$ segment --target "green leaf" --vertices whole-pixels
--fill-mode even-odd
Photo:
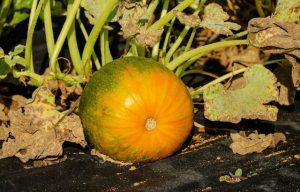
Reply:
[[[13,2],[14,6],[14,10],[30,9],[31,9],[32,4],[32,0],[14,0]]]
[[[238,177],[241,177],[242,175],[242,170],[243,169],[239,168],[235,171],[235,174],[234,175]]]
[[[29,14],[27,13],[25,13],[17,11],[15,12],[14,13],[13,18],[7,23],[3,26],[5,26],[14,27],[21,22],[25,20],[29,17]]]
[[[274,106],[268,104],[269,102],[278,100],[278,95],[277,82],[276,78],[273,73],[272,73],[262,65],[253,65],[249,70],[245,72],[243,76],[245,80],[245,85],[241,88],[233,90],[226,90],[221,84],[217,84],[208,88],[204,92],[204,107],[205,109],[204,114],[206,118],[212,121],[222,121],[236,123],[240,122],[242,118],[249,119],[259,119],[272,121],[276,121],[277,117],[278,109]]]
[[[0,80],[5,78],[10,71],[10,67],[6,62],[5,63],[3,59],[0,59]]]
[[[207,5],[204,10],[203,20],[200,22],[200,26],[211,30],[218,34],[229,35],[233,35],[232,31],[230,30],[238,30],[242,27],[241,26],[235,23],[229,22],[224,22],[229,19],[229,15],[225,12],[223,10],[221,6],[215,3],[211,3]]]
[[[16,56],[24,52],[25,48],[25,46],[23,45],[17,45],[14,49],[14,50],[9,52],[9,56]]]

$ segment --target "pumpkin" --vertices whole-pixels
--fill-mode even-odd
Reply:
[[[193,123],[193,104],[188,91],[182,81],[175,76],[173,72],[168,69],[154,60],[138,57],[124,57],[107,64],[95,73],[85,87],[80,101],[79,112],[87,139],[98,150],[102,153],[116,160],[127,162],[141,162],[152,161],[169,156],[178,150],[182,145],[190,133]]]

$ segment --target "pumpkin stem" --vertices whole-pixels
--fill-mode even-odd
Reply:
[[[146,119],[145,124],[145,128],[149,131],[153,130],[156,126],[156,120],[155,119],[151,117],[151,118]]]

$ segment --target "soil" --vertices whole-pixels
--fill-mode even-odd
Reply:
[[[218,129],[223,129],[223,131],[216,131],[216,124],[209,122],[205,122],[208,132],[200,136],[210,141],[192,147],[171,157],[151,163],[122,166],[107,162],[92,155],[88,152],[84,153],[76,147],[66,146],[65,151],[68,157],[64,162],[44,167],[33,167],[28,164],[23,164],[15,158],[11,158],[0,160],[0,191],[173,191],[269,191],[300,191],[300,147],[300,103],[298,100],[294,107],[281,110],[278,121],[274,123],[270,123],[250,121],[244,122],[234,126],[236,128],[229,127],[225,124],[218,125]],[[232,131],[237,129],[248,129],[249,127],[266,132],[282,132],[287,136],[287,141],[278,145],[274,148],[269,148],[261,153],[254,153],[242,156],[233,154],[229,146],[232,141],[228,135],[228,130],[223,128],[227,126]],[[219,177],[225,175],[229,175],[229,172],[234,173],[239,167],[243,172],[243,178],[240,182],[232,183],[220,182]],[[203,115],[199,113],[196,119],[201,122]]]

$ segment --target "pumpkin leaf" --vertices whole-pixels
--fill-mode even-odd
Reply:
[[[188,15],[182,12],[176,11],[174,11],[174,14],[176,18],[180,21],[180,23],[193,28],[201,26],[200,25],[200,23],[201,21],[199,16],[194,14],[190,15]]]
[[[269,102],[278,100],[278,93],[276,81],[276,77],[267,69],[262,65],[253,65],[249,70],[245,72],[243,76],[245,80],[245,85],[241,88],[233,90],[226,90],[221,84],[217,84],[207,88],[204,92],[204,107],[205,109],[204,114],[206,118],[212,121],[222,121],[236,123],[240,122],[242,118],[247,119],[259,119],[272,121],[276,121],[277,117],[278,109],[274,106],[268,104]]]
[[[91,24],[94,25],[97,19],[101,16],[109,2],[108,0],[82,0],[81,3],[81,8],[82,6],[85,10],[85,15]],[[107,21],[109,22],[112,21],[116,13],[116,8],[111,14],[108,19]]]
[[[128,3],[124,1],[119,5],[118,12],[115,19],[118,21],[122,28],[123,36],[126,39],[130,37],[132,37],[139,33],[141,27],[146,25],[147,22],[148,24],[149,19],[147,13],[147,5],[140,3]]]
[[[300,0],[278,0],[277,3],[276,7],[275,12],[272,16],[272,18],[274,21],[283,22],[300,22],[300,12],[299,10]]]
[[[140,27],[139,34],[135,37],[137,44],[152,47],[158,42],[163,32],[163,29],[160,29],[149,32],[147,32],[147,28],[146,26],[141,28]]]
[[[238,30],[242,27],[241,26],[235,23],[231,22],[224,22],[227,21],[229,19],[229,15],[225,12],[223,10],[221,6],[215,3],[210,3],[204,8],[204,12],[203,19],[200,23],[200,26],[206,28],[207,28],[218,34],[228,35],[232,35],[233,34],[231,30]]]
[[[32,4],[32,0],[13,0],[14,10],[30,9],[31,9]]]
[[[19,23],[25,20],[29,17],[29,14],[27,13],[17,11],[15,12],[14,13],[14,14],[11,20],[7,23],[6,22],[4,26],[7,27],[14,27]]]
[[[32,99],[29,99],[25,105],[15,111],[10,109],[8,116],[10,122],[9,126],[1,127],[0,132],[9,132],[10,137],[5,137],[0,152],[0,159],[3,158],[15,156],[23,162],[26,162],[31,159],[43,159],[49,157],[56,157],[61,156],[63,151],[62,144],[66,141],[76,143],[82,146],[86,145],[80,119],[77,115],[73,114],[68,116],[63,112],[59,112],[56,108],[54,95],[44,86],[42,86],[33,93]],[[0,133],[0,135],[6,135],[1,133]]]
[[[255,152],[258,153],[262,152],[264,150],[269,147],[274,147],[281,141],[285,141],[286,139],[285,135],[282,133],[277,133],[265,135],[266,134],[259,134],[256,132],[252,133],[247,136],[246,135],[244,131],[239,132],[241,133],[232,133],[230,136],[233,142],[230,146],[233,152],[242,155],[244,155]]]

